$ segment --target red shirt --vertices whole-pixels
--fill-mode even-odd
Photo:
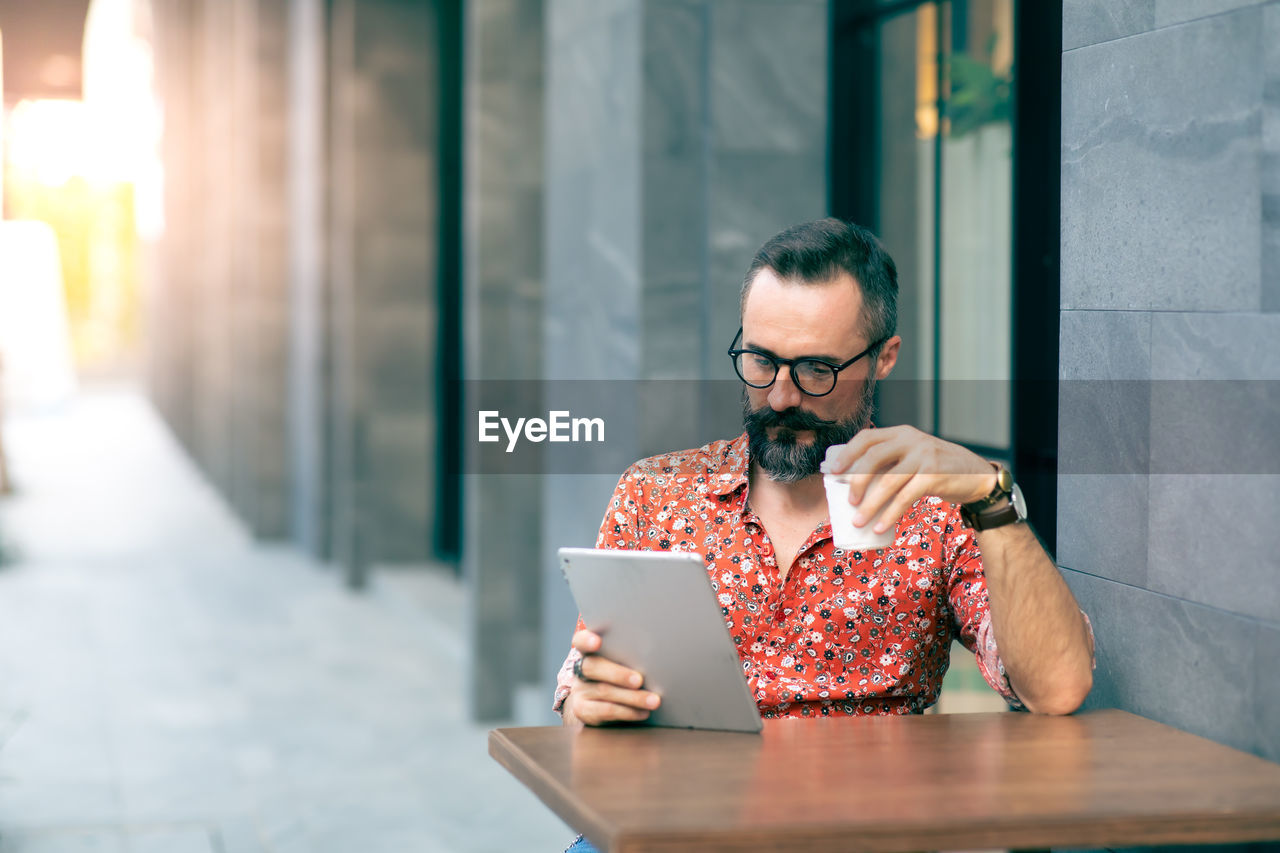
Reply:
[[[984,678],[1011,703],[1018,704],[1000,661],[993,638],[981,555],[973,531],[961,522],[958,506],[933,496],[920,499],[898,522],[894,545],[881,551],[847,552],[834,547],[829,520],[812,530],[783,579],[768,534],[749,505],[748,446],[746,434],[697,449],[648,458],[629,467],[618,483],[597,537],[596,548],[700,552],[763,718],[920,712],[937,701],[953,637],[975,652]],[[580,653],[572,649],[559,674],[555,706],[559,710],[573,682],[572,667]]]

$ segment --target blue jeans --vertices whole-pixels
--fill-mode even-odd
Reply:
[[[580,834],[570,845],[565,851],[565,853],[599,853],[596,848]]]

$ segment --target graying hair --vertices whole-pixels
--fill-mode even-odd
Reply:
[[[884,340],[896,334],[898,283],[895,263],[874,234],[864,227],[834,218],[826,218],[792,226],[769,240],[756,253],[743,281],[740,294],[740,319],[751,287],[760,270],[768,268],[781,278],[812,284],[827,283],[842,272],[848,272],[860,287],[863,306],[863,331],[870,343]]]

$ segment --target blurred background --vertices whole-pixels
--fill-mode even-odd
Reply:
[[[554,559],[560,545],[590,545],[619,471],[496,473],[477,464],[471,423],[484,390],[599,381],[729,381],[739,282],[756,247],[785,226],[831,213],[879,232],[899,265],[903,354],[877,420],[911,423],[1013,466],[1034,522],[1096,626],[1100,659],[1092,705],[1122,707],[1278,760],[1280,595],[1273,505],[1280,492],[1273,381],[1280,377],[1280,4],[1272,0],[1113,2],[1066,0],[0,0],[3,181],[0,192],[0,730],[0,850],[477,850],[562,848],[572,834],[485,755],[484,730],[499,723],[551,724],[550,693],[577,614]],[[1185,408],[1161,380],[1262,382],[1213,414],[1248,438],[1262,464],[1239,471],[1196,444],[1204,465],[1185,469],[1187,433],[1168,430],[1166,416]],[[961,652],[940,705],[943,711],[1003,709]],[[665,448],[682,403],[678,397],[634,410],[635,457]],[[1230,558],[1184,533],[1188,513],[1234,534]]]

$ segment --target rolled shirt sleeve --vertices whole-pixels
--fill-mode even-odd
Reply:
[[[974,531],[962,523],[956,511],[951,529],[955,532],[947,545],[953,549],[952,569],[949,593],[949,601],[961,643],[975,654],[979,668],[985,680],[995,690],[1015,709],[1026,710],[1025,706],[1014,691],[999,652],[993,630],[984,570],[980,551]],[[1088,633],[1092,667],[1096,668],[1094,633],[1088,615],[1080,611]]]
[[[970,651],[974,653],[980,670],[986,682],[1014,708],[1021,710],[1026,709],[1013,689],[1000,656],[992,628],[988,595],[980,550],[974,531],[961,521],[957,508],[953,506],[949,526],[951,534],[947,542],[950,570],[948,599],[959,641]]]

